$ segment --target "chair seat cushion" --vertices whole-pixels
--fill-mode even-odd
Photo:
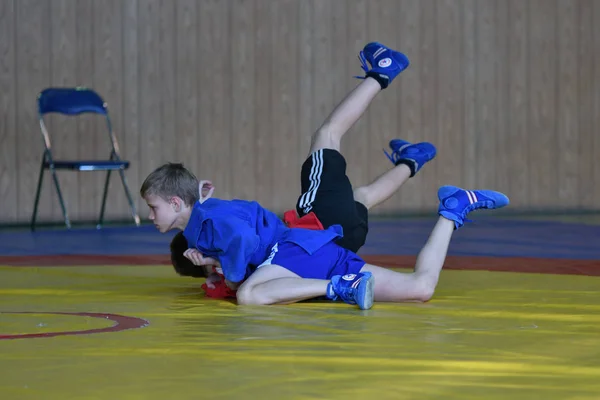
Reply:
[[[59,161],[54,160],[53,164],[55,169],[67,169],[83,171],[111,170],[128,169],[129,165],[129,161],[122,160],[118,161],[102,160],[95,160]],[[50,167],[50,163],[46,162],[44,167],[48,168]]]

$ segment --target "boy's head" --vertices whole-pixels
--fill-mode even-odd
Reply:
[[[208,275],[207,268],[195,265],[182,254],[188,249],[188,242],[181,231],[174,236],[170,245],[171,255],[171,261],[174,268],[177,273],[182,276],[188,276],[198,278],[206,278]]]
[[[196,177],[181,164],[175,163],[167,163],[156,169],[146,178],[141,187],[140,194],[144,199],[150,208],[149,214],[149,218],[161,233],[166,232],[174,228],[184,229],[187,224],[192,207],[199,197],[199,183]]]

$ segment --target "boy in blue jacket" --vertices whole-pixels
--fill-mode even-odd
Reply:
[[[411,177],[436,155],[436,148],[430,143],[413,144],[396,138],[389,143],[391,152],[386,154],[394,167],[367,185],[354,189],[346,173],[346,161],[340,151],[341,138],[362,115],[377,94],[410,64],[405,56],[377,43],[372,43],[365,47],[359,57],[367,74],[365,81],[343,99],[315,133],[309,154],[301,169],[301,194],[294,209],[284,213],[284,222],[290,227],[303,227],[311,229],[322,229],[341,224],[344,236],[334,240],[338,245],[355,253],[365,244],[368,229],[368,211],[390,197]],[[208,279],[202,287],[210,297],[234,297],[235,294],[219,285],[215,290],[214,283],[220,282],[221,278],[213,273],[212,259],[190,248],[182,233],[175,235],[171,243],[171,259],[176,271],[183,276],[204,277]],[[376,65],[387,66],[376,71],[368,70],[367,59],[374,62],[374,54],[379,56]]]
[[[238,288],[238,304],[283,304],[321,296],[357,305],[362,309],[369,309],[375,301],[426,301],[432,296],[442,267],[453,230],[463,225],[466,215],[472,210],[482,208],[498,208],[508,204],[508,199],[500,193],[488,191],[467,191],[453,187],[442,187],[438,193],[440,219],[436,225],[428,242],[419,255],[414,273],[406,274],[367,264],[355,253],[334,243],[343,237],[340,224],[321,231],[287,228],[277,216],[256,203],[238,200],[228,201],[213,199],[195,203],[198,191],[197,179],[181,166],[171,164],[154,171],[142,185],[141,193],[150,208],[150,218],[162,233],[174,228],[182,229],[189,246],[196,249],[205,256],[218,260],[228,281],[240,284],[255,267],[259,268]],[[365,80],[340,105],[314,136],[312,148],[314,156],[309,176],[318,177],[324,163],[337,157],[341,137],[355,122],[378,92],[386,87],[409,64],[405,56],[377,43],[370,43],[360,54],[366,74]],[[321,181],[315,178],[300,198],[297,207],[300,214],[312,212]],[[411,177],[428,160],[421,155],[407,164]]]

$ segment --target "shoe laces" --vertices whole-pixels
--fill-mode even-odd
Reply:
[[[407,143],[402,146],[398,148],[394,149],[393,149],[391,153],[388,153],[384,148],[383,151],[384,153],[391,162],[395,164],[401,159],[402,159],[401,152],[404,149],[412,145],[409,143]]]
[[[361,63],[361,68],[365,71],[363,72],[367,73],[371,70],[370,69],[367,63],[367,60],[364,54],[364,51],[360,51],[358,57]],[[356,78],[360,79],[364,79],[367,77],[363,76],[353,76]]]
[[[388,153],[384,148],[383,151],[387,158],[394,164],[401,159],[400,152],[397,150],[392,151],[391,155],[390,153]]]
[[[356,289],[351,286],[353,285],[347,286],[341,286],[341,285],[337,287],[337,289],[336,294],[338,298],[350,304],[355,304],[355,300],[354,298],[356,290]]]
[[[352,297],[352,288],[349,286],[341,286],[341,285],[337,287],[337,291],[336,293],[338,296],[346,298],[347,297]]]
[[[492,200],[479,200],[471,204],[465,208],[461,214],[462,219],[466,222],[474,222],[471,220],[466,218],[467,215],[471,212],[478,209],[485,208],[491,208],[489,207],[494,205]]]

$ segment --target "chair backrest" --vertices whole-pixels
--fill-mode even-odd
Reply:
[[[119,148],[117,140],[113,130],[106,103],[98,93],[91,89],[84,87],[62,88],[54,87],[50,87],[45,89],[39,93],[37,101],[38,105],[39,120],[41,131],[46,149],[47,156],[50,160],[52,156],[50,151],[51,145],[50,137],[44,121],[44,114],[53,113],[58,113],[70,116],[76,116],[83,113],[93,113],[103,115],[108,129],[108,134],[112,149],[111,158],[120,159]]]
[[[77,115],[83,113],[95,113],[105,115],[108,113],[106,103],[94,90],[82,87],[75,88],[48,88],[42,91],[38,96],[38,111],[41,116],[47,113],[59,113],[69,115]]]

